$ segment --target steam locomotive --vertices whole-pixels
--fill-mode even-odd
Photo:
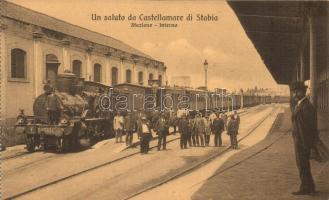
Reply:
[[[112,87],[99,83],[85,80],[77,77],[72,73],[66,72],[57,76],[54,90],[49,92],[49,88],[44,88],[45,92],[36,98],[33,105],[34,116],[26,116],[23,112],[17,117],[16,130],[24,131],[26,135],[26,147],[29,152],[33,152],[37,148],[46,150],[54,147],[57,152],[64,152],[82,146],[90,146],[93,142],[114,136],[112,126],[113,120],[115,112],[133,112],[135,117],[140,112],[146,113],[150,117],[155,110],[171,110],[175,111],[181,109],[199,111],[204,113],[210,110],[216,110],[220,112],[232,111],[234,109],[268,103],[272,102],[271,96],[259,96],[235,94],[219,94],[205,90],[171,87],[162,87],[156,84],[150,84],[153,86],[144,86],[127,83],[119,84]],[[49,119],[49,110],[47,110],[47,102],[50,98],[49,94],[55,96],[58,107],[58,112],[53,123]]]
[[[17,117],[16,130],[21,130],[25,132],[26,136],[26,147],[29,152],[33,152],[37,147],[45,150],[55,147],[56,151],[63,152],[78,146],[88,146],[94,139],[110,137],[112,133],[112,113],[102,111],[96,103],[99,96],[99,90],[109,90],[110,87],[99,83],[85,81],[71,73],[65,73],[57,75],[56,86],[56,90],[50,92],[45,88],[45,92],[36,98],[33,104],[33,116],[25,116],[23,112]],[[49,112],[47,109],[47,101],[51,94],[54,96],[58,105],[58,110],[55,114],[55,123],[51,123],[49,120]]]

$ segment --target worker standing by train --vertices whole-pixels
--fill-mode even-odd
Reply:
[[[124,119],[124,129],[126,136],[126,146],[128,146],[132,145],[133,137],[133,131],[135,127],[135,123],[133,119],[132,114],[133,113],[129,112],[128,113]]]
[[[224,130],[224,122],[222,118],[217,115],[216,114],[216,118],[213,121],[212,125],[211,126],[212,133],[214,134],[214,141],[215,147],[216,147],[222,146],[222,140],[221,135]]]
[[[232,114],[229,119],[228,122],[227,128],[229,136],[230,136],[231,145],[232,149],[238,149],[238,144],[237,137],[239,124],[238,126],[238,122],[239,123],[237,118],[235,118],[233,114]]]
[[[223,114],[222,112],[222,117],[221,117],[224,123],[224,130],[228,131],[227,130],[228,117],[225,111]]]
[[[191,116],[189,123],[191,135],[192,141],[192,146],[199,146],[199,141],[197,137],[196,121],[196,115],[198,114],[193,114],[195,115]]]
[[[211,123],[212,125],[215,118],[216,120],[216,116],[217,116],[215,112],[211,112],[210,116],[209,114],[209,119]]]
[[[205,146],[209,146],[211,131],[211,122],[208,116],[206,116],[203,118],[204,124],[204,134]]]
[[[138,137],[139,135],[140,141],[140,150],[141,154],[147,154],[149,150],[149,143],[152,137],[151,128],[150,130],[150,125],[146,117],[144,116],[142,116],[141,120],[139,120],[137,127]]]
[[[196,118],[195,121],[195,127],[197,132],[196,134],[197,144],[199,140],[200,138],[200,145],[202,146],[204,146],[204,132],[205,130],[204,121],[202,117],[201,113],[198,113]],[[199,145],[199,144],[196,145],[200,146]]]
[[[160,113],[159,119],[157,121],[155,125],[155,129],[157,133],[158,137],[158,145],[157,150],[160,151],[161,149],[161,143],[163,147],[163,150],[166,150],[166,138],[169,132],[169,125],[168,121],[165,116],[164,113]]]
[[[180,139],[180,148],[183,149],[187,149],[187,138],[190,126],[189,127],[189,122],[186,115],[184,113],[181,117],[181,118],[179,122],[179,126],[180,136],[181,134]]]
[[[169,115],[169,125],[174,128],[173,134],[176,134],[177,128],[177,126],[178,122],[177,124],[178,119],[176,115],[176,114],[177,113],[172,110],[170,110]]]
[[[240,121],[240,117],[236,110],[234,112],[234,117],[237,121],[238,125],[237,129],[239,129]]]
[[[187,135],[187,141],[190,148],[192,145],[192,124],[193,120],[190,113],[189,115],[188,113],[187,118],[189,126],[188,132]]]
[[[61,106],[59,101],[57,97],[54,93],[54,89],[50,83],[50,81],[48,81],[44,88],[46,96],[46,107],[48,119],[48,124],[53,125],[57,125],[59,122],[60,112],[60,108]]]
[[[124,123],[124,119],[120,112],[118,111],[117,115],[114,118],[113,124],[114,128],[113,126],[115,133],[116,142],[117,144],[119,139],[120,142],[124,142],[122,140],[122,136]]]

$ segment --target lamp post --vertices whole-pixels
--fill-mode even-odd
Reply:
[[[205,75],[205,88],[207,91],[207,75],[208,63],[206,59],[203,64],[204,65]]]

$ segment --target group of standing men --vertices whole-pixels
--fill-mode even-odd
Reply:
[[[190,115],[183,115],[181,119],[178,121],[178,125],[181,136],[180,142],[180,146],[182,149],[186,149],[188,144],[191,147],[200,146],[204,147],[205,146],[209,146],[211,133],[214,135],[214,146],[218,147],[222,146],[222,133],[226,130],[228,135],[230,136],[231,141],[231,145],[234,150],[238,148],[237,136],[239,127],[240,119],[239,115],[236,112],[228,117],[226,114],[221,114],[213,112],[208,116],[202,117],[202,113],[198,113],[194,116]]]
[[[237,136],[240,122],[240,118],[236,111],[228,117],[225,113],[222,114],[213,112],[209,115],[204,116],[200,113],[189,114],[188,112],[183,112],[178,115],[166,112],[162,112],[154,113],[151,117],[147,117],[144,113],[139,113],[137,117],[129,113],[124,117],[120,112],[114,117],[113,126],[115,133],[116,142],[123,142],[122,139],[124,133],[126,136],[126,145],[128,146],[132,145],[133,138],[133,134],[136,130],[140,139],[141,153],[148,153],[149,147],[149,142],[152,138],[152,130],[158,135],[158,151],[162,149],[166,150],[167,137],[169,134],[169,127],[174,127],[174,134],[178,128],[180,135],[180,149],[186,149],[188,145],[190,147],[209,146],[211,134],[214,134],[214,146],[218,147],[222,146],[222,133],[226,130],[228,135],[230,136],[231,146],[234,150],[238,148]]]

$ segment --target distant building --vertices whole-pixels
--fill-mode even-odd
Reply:
[[[215,93],[220,94],[226,94],[228,92],[227,89],[223,88],[215,88]]]
[[[191,87],[191,77],[189,76],[172,76],[171,81],[171,85],[175,86],[190,87]]]
[[[208,89],[204,86],[199,86],[201,87],[197,87],[197,89],[202,90],[206,90]]]
[[[15,4],[5,1],[0,0],[0,7],[2,11],[0,18],[0,50],[1,64],[0,83],[0,124],[13,124],[20,109],[24,109],[26,115],[33,115],[33,100],[42,93],[44,85],[48,80],[53,83],[56,80],[57,74],[66,71],[71,71],[78,76],[84,79],[102,83],[108,85],[115,85],[123,83],[127,83],[143,85],[147,85],[149,80],[158,80],[160,85],[165,82],[166,67],[163,62],[159,61],[128,45],[123,42],[113,38],[66,22]]]

